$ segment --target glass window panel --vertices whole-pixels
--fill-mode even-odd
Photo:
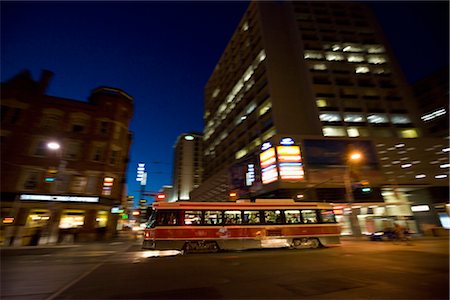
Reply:
[[[166,225],[178,225],[178,211],[171,211],[161,210],[157,212],[156,223],[163,226]]]
[[[275,210],[277,211],[265,211],[264,213],[265,223],[272,224],[281,224],[282,222],[281,211],[279,210]]]
[[[222,224],[222,212],[220,211],[205,211],[204,221],[206,225],[218,225]]]
[[[235,210],[228,210],[224,212],[224,214],[225,224],[229,225],[238,224],[242,224],[242,220],[241,211]]]
[[[364,60],[364,56],[360,55],[352,54],[347,57],[347,61],[350,62],[363,62]]]
[[[381,64],[386,63],[386,58],[384,56],[378,55],[373,55],[368,57],[367,61],[372,64]]]
[[[339,113],[331,112],[322,112],[324,113],[320,113],[320,120],[324,122],[333,122],[340,121],[342,120],[340,115]]]
[[[185,211],[184,216],[184,224],[187,225],[199,225],[201,224],[202,216],[202,211]]]
[[[305,59],[323,59],[323,57],[322,53],[315,51],[305,51],[304,56]]]
[[[301,223],[300,212],[300,210],[286,210],[285,213],[286,223],[291,224]]]
[[[388,118],[386,114],[369,114],[367,117],[368,122],[371,123],[389,123]]]
[[[346,136],[346,132],[344,128],[340,127],[323,127],[322,131],[323,131],[324,136]]]
[[[301,210],[301,214],[303,222],[304,223],[316,223],[318,222],[316,212],[315,210]]]
[[[351,113],[345,113],[344,116],[344,121],[347,122],[365,122],[366,120],[363,114]]]
[[[326,55],[326,59],[329,61],[340,61],[344,60],[344,56],[342,54],[338,53],[327,53]]]
[[[321,217],[321,221],[324,223],[336,223],[335,216],[333,210],[321,210],[320,213]]]
[[[411,123],[411,121],[407,115],[398,114],[396,115],[391,115],[391,122],[394,124],[407,124]]]
[[[246,224],[257,224],[261,223],[260,216],[260,212],[258,211],[244,211],[243,223]]]
[[[419,137],[419,133],[418,133],[417,129],[411,128],[413,129],[408,129],[400,130],[399,133],[400,137],[405,138],[415,138]]]

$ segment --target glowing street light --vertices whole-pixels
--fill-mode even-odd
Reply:
[[[345,167],[345,174],[344,179],[346,194],[347,201],[351,208],[354,201],[353,193],[351,185],[351,180],[350,176],[352,164],[360,161],[363,159],[363,155],[359,152],[355,151],[351,151],[348,156]],[[352,208],[350,215],[350,223],[353,235],[354,236],[361,236],[361,231],[359,223],[355,209]]]
[[[47,143],[47,148],[51,150],[57,150],[61,148],[60,144],[56,142],[51,142]]]

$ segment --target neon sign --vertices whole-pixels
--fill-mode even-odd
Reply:
[[[275,181],[278,180],[278,172],[276,163],[276,159],[275,148],[271,147],[273,148],[269,148],[265,151],[260,154],[260,163],[262,175],[262,180],[263,184],[267,184]]]
[[[302,159],[299,146],[277,146],[277,153],[280,176],[280,180],[304,180],[304,172],[303,168]]]

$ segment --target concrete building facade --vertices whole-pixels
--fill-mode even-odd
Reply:
[[[100,87],[93,90],[87,102],[47,95],[46,90],[52,75],[50,71],[43,71],[40,79],[35,81],[27,70],[7,81],[2,83],[1,108],[2,115],[1,146],[1,161],[2,241],[6,244],[25,245],[31,243],[53,243],[67,239],[90,240],[112,236],[116,231],[117,215],[111,214],[111,208],[125,203],[125,173],[128,161],[132,135],[128,127],[133,114],[133,98],[118,88]]]
[[[167,201],[172,202],[183,200],[189,200],[190,198],[189,194],[193,189],[198,188],[201,182],[203,169],[202,154],[203,149],[202,144],[202,135],[197,133],[188,133],[179,135],[174,147],[173,183],[170,197],[168,197]]]
[[[191,198],[200,201],[228,201],[230,197],[273,198],[287,197],[347,203],[346,190],[342,171],[350,166],[343,159],[349,147],[357,148],[364,144],[364,150],[370,152],[366,157],[366,163],[358,167],[371,186],[369,195],[360,192],[362,188],[353,186],[362,180],[350,178],[355,202],[368,203],[365,207],[374,206],[370,202],[385,204],[387,190],[394,190],[396,196],[408,202],[399,192],[399,184],[418,187],[433,185],[440,191],[439,203],[447,203],[443,198],[448,197],[447,180],[448,169],[438,167],[447,163],[448,140],[425,138],[424,133],[413,94],[373,14],[365,4],[354,2],[251,2],[222,55],[205,87],[204,178],[202,185],[191,193]],[[277,147],[282,145],[289,138],[300,150],[301,177],[294,180],[282,180]],[[273,170],[277,170],[276,180],[264,184],[261,155],[267,142],[275,151]],[[333,164],[320,164],[319,151],[330,156],[341,157]],[[428,148],[436,150],[430,158],[434,166],[421,159]],[[423,174],[427,177],[427,184],[417,183]],[[386,156],[394,153],[401,156],[395,159]],[[411,209],[406,209],[408,218],[413,216]],[[248,185],[248,176],[254,176],[253,181]],[[405,146],[411,143],[423,146]],[[413,150],[396,150],[405,147]],[[412,173],[405,176],[405,169]],[[333,182],[332,178],[342,178]],[[415,170],[407,169],[414,166]]]

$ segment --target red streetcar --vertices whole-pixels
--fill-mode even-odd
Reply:
[[[143,248],[159,250],[183,250],[187,252],[215,252],[221,250],[233,250],[286,247],[295,248],[315,248],[340,243],[340,227],[337,223],[331,205],[326,203],[302,203],[281,199],[257,199],[254,203],[247,200],[230,203],[226,202],[158,202],[153,204],[153,212],[147,224],[144,234]]]

